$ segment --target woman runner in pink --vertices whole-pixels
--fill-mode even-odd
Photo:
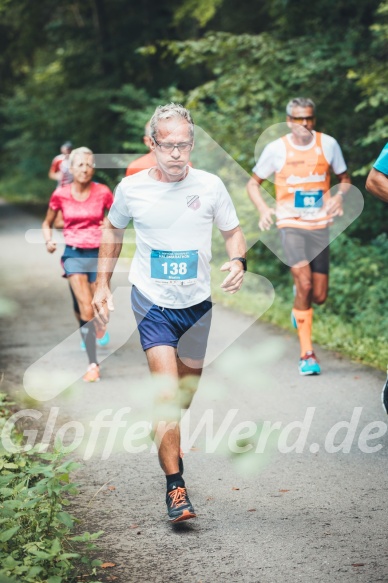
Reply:
[[[92,181],[95,166],[93,153],[89,148],[82,147],[73,150],[70,156],[70,171],[73,175],[73,182],[55,190],[50,199],[47,214],[42,226],[48,253],[54,253],[57,247],[56,242],[52,240],[52,227],[59,210],[63,215],[64,224],[63,233],[66,245],[61,260],[64,271],[63,277],[69,278],[70,287],[75,300],[75,309],[78,305],[81,336],[85,345],[89,363],[88,369],[83,377],[84,382],[95,382],[100,380],[99,366],[97,361],[96,348],[96,332],[100,337],[104,333],[93,320],[93,310],[91,305],[97,273],[98,252],[105,220],[105,212],[110,209],[113,202],[113,194],[107,186]]]

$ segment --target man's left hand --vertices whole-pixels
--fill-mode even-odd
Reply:
[[[221,288],[225,291],[232,294],[236,293],[241,287],[243,282],[244,272],[244,268],[241,262],[237,260],[229,261],[223,264],[220,270],[223,271],[229,271],[230,273],[224,280],[222,284],[221,283]]]
[[[336,194],[330,198],[324,206],[324,210],[326,211],[327,215],[334,217],[339,216],[343,216],[344,213],[342,205],[342,195],[340,194]]]

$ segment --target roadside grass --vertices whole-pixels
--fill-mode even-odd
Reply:
[[[6,200],[7,202],[17,204],[33,204],[48,203],[51,193],[55,190],[56,183],[48,178],[28,177],[20,172],[2,177],[0,184],[0,197]]]
[[[103,532],[75,534],[74,528],[81,522],[66,511],[66,507],[70,505],[72,497],[78,494],[77,485],[72,482],[71,475],[80,465],[66,458],[67,452],[60,442],[56,442],[51,453],[43,453],[39,451],[39,445],[29,449],[23,442],[23,434],[16,429],[14,424],[6,423],[15,411],[4,393],[0,393],[0,429],[2,433],[0,448],[0,580],[29,583],[69,583],[81,580],[81,575],[88,574],[87,581],[97,583],[97,570],[103,561],[94,559],[97,549],[95,542]]]
[[[385,371],[388,361],[388,345],[386,336],[375,336],[367,334],[361,325],[352,321],[344,322],[343,317],[330,313],[325,306],[316,306],[314,310],[313,341],[328,349],[339,352],[354,361],[369,365]],[[259,294],[251,287],[244,287],[230,298],[219,287],[225,275],[213,268],[212,275],[212,297],[215,302],[219,302],[231,308],[246,314],[253,315],[259,313],[262,302]],[[292,284],[290,280],[289,290],[281,286],[275,288],[275,298],[271,307],[260,317],[261,321],[273,324],[296,334],[296,330],[292,327],[290,316],[293,303]]]

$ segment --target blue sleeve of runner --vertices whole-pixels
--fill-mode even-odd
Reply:
[[[386,175],[388,175],[388,143],[387,143],[381,152],[375,163],[373,167],[380,172]]]

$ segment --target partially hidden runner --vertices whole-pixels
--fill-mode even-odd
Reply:
[[[154,414],[153,429],[160,464],[166,476],[167,487],[166,500],[169,520],[174,523],[193,518],[196,514],[187,494],[180,455],[180,417],[191,404],[201,376],[211,320],[210,271],[212,228],[214,223],[223,235],[229,259],[220,269],[228,273],[221,286],[225,292],[234,293],[240,289],[246,264],[245,259],[246,245],[232,201],[223,183],[217,176],[188,166],[190,153],[194,144],[194,125],[189,111],[178,104],[157,107],[151,121],[151,147],[157,162],[156,166],[123,179],[115,192],[115,200],[108,216],[109,222],[101,243],[96,292],[93,301],[95,314],[105,325],[109,317],[108,311],[113,308],[109,282],[121,250],[124,230],[132,219],[136,233],[136,249],[129,276],[132,286],[132,306],[137,323],[141,342],[151,373],[168,379],[168,389],[157,397],[158,412]]]
[[[387,143],[376,160],[367,178],[366,185],[367,190],[374,195],[385,202],[388,202],[388,143]],[[382,402],[384,410],[388,415],[388,364],[387,367],[387,378],[382,390]]]
[[[50,167],[48,175],[50,179],[57,181],[57,188],[60,188],[73,181],[73,176],[70,170],[69,158],[72,150],[73,150],[73,146],[71,142],[67,141],[62,145],[60,149],[61,153],[53,158]]]
[[[57,247],[56,243],[52,238],[52,227],[59,211],[63,213],[64,226],[63,233],[66,245],[61,260],[64,271],[63,277],[68,278],[73,298],[74,309],[78,317],[82,339],[85,345],[89,363],[87,371],[83,377],[84,382],[95,382],[100,380],[99,368],[96,351],[96,334],[103,338],[105,330],[99,323],[93,321],[93,311],[91,303],[94,291],[97,272],[98,251],[103,229],[106,223],[105,212],[109,210],[113,202],[113,194],[107,186],[92,181],[95,166],[93,153],[89,148],[82,147],[73,150],[70,156],[70,171],[73,176],[73,182],[61,188],[56,189],[51,196],[46,217],[42,225],[46,248],[49,253],[54,253]]]
[[[149,152],[139,157],[131,162],[128,166],[126,170],[126,176],[130,176],[145,169],[148,169],[156,165],[156,159],[151,147],[150,126],[150,122],[146,123],[144,130],[143,142],[149,150]]]
[[[60,150],[60,154],[54,157],[49,168],[48,177],[57,182],[57,188],[60,188],[72,182],[73,176],[69,169],[69,160],[70,154],[73,148],[72,142],[68,141],[61,145]],[[53,226],[58,229],[63,229],[63,217],[61,211],[59,210]]]
[[[328,290],[329,258],[329,226],[335,216],[343,216],[342,201],[352,183],[339,145],[333,137],[315,131],[315,104],[311,99],[299,97],[291,100],[286,107],[286,121],[291,133],[268,144],[254,167],[252,176],[247,185],[247,191],[260,216],[258,225],[261,230],[269,230],[275,216],[287,262],[291,269],[295,287],[295,299],[291,315],[293,324],[297,328],[300,344],[299,373],[303,376],[320,374],[321,369],[314,352],[312,341],[313,303],[320,305],[326,301]],[[266,203],[261,192],[261,183],[274,174],[276,198],[276,209]],[[330,195],[330,169],[337,175],[339,186],[334,196]]]

